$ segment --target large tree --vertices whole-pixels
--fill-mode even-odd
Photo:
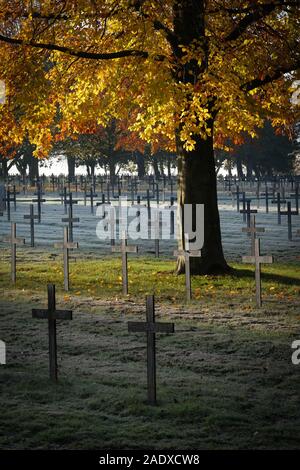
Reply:
[[[7,139],[19,139],[21,133],[27,132],[31,141],[36,145],[36,156],[48,153],[52,143],[53,127],[59,109],[61,118],[58,131],[66,135],[83,132],[88,122],[104,125],[112,118],[127,120],[130,129],[140,132],[141,137],[152,143],[164,142],[165,148],[177,151],[179,177],[178,201],[180,206],[186,203],[205,205],[205,240],[201,259],[193,259],[192,270],[197,273],[223,272],[229,269],[223,256],[217,200],[215,167],[213,145],[221,147],[227,138],[236,139],[244,132],[254,135],[256,127],[262,125],[265,118],[269,118],[275,126],[289,127],[295,118],[295,107],[290,104],[290,87],[299,67],[299,9],[297,0],[250,0],[246,1],[224,0],[45,0],[41,1],[11,0],[0,0],[0,74],[7,83],[8,99],[2,109],[1,128]],[[178,271],[184,268],[183,258],[178,259]],[[180,226],[180,245],[183,239],[183,230]]]

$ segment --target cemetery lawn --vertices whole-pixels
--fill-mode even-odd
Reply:
[[[17,264],[17,283],[15,287],[10,283],[8,258],[4,255],[0,267],[0,338],[7,344],[7,365],[0,367],[1,412],[0,419],[0,449],[221,449],[244,448],[275,449],[300,448],[300,367],[291,363],[291,342],[300,338],[300,264],[262,266],[263,307],[259,311],[255,306],[254,266],[234,264],[235,273],[225,277],[193,277],[192,286],[195,299],[188,305],[184,302],[184,276],[173,275],[174,261],[129,257],[129,297],[121,296],[121,262],[119,257],[98,260],[80,259],[70,262],[71,291],[66,294],[63,290],[62,262],[45,254],[38,263],[32,263],[28,254]],[[157,335],[157,381],[158,405],[150,408],[146,403],[146,342],[144,334],[127,333],[127,320],[145,321],[145,295],[155,292],[157,319],[175,323],[175,335]],[[46,284],[51,282],[57,285],[57,308],[73,308],[73,321],[57,322],[59,381],[56,386],[48,380],[47,322],[31,318],[31,308],[45,308],[47,300]]]

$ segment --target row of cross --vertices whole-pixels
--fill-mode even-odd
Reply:
[[[255,216],[251,215],[250,226],[241,230],[247,232],[251,238],[251,255],[242,257],[243,263],[251,263],[255,264],[256,296],[256,302],[258,307],[262,306],[261,287],[261,274],[260,272],[261,264],[273,262],[273,256],[262,256],[260,252],[260,240],[256,235],[266,230],[262,227],[256,227]],[[122,262],[122,290],[124,295],[128,295],[128,253],[138,253],[138,247],[135,245],[128,245],[126,232],[122,232],[122,236],[121,245],[115,245],[111,246],[112,253],[121,252]],[[185,275],[186,297],[189,302],[192,298],[190,263],[191,258],[201,256],[201,250],[189,250],[189,235],[185,233],[185,245],[184,249],[174,251],[174,256],[180,256],[184,257],[185,263]],[[64,227],[64,238],[63,242],[55,243],[55,248],[62,248],[63,252],[64,278],[64,288],[67,292],[70,288],[69,275],[69,250],[79,248],[78,243],[70,240],[68,234],[68,227]],[[4,241],[9,241],[11,245],[11,279],[14,284],[16,281],[16,246],[20,244],[24,244],[25,240],[16,236],[16,223],[11,223],[11,237],[4,237]],[[297,233],[300,235],[300,229]]]
[[[128,322],[128,331],[135,333],[145,333],[147,338],[147,388],[148,392],[147,396],[149,405],[155,405],[157,401],[156,382],[156,333],[174,333],[174,323],[168,323],[156,322],[155,317],[154,295],[146,297],[146,322]],[[49,370],[50,378],[53,382],[57,382],[58,378],[57,351],[57,339],[56,320],[73,320],[73,312],[70,310],[57,310],[56,305],[55,285],[48,284],[48,304],[47,309],[32,309],[32,317],[38,319],[44,319],[48,321],[49,358]]]

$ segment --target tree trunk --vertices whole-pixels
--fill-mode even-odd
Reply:
[[[75,176],[75,157],[69,156],[67,157],[68,171],[68,176],[70,180],[74,180]]]
[[[36,179],[37,180],[39,177],[39,160],[32,155],[32,159],[31,157],[28,162],[29,168],[29,174],[30,184],[33,185],[34,185]]]
[[[116,174],[116,165],[113,160],[113,158],[112,156],[110,160],[109,158],[109,168],[110,182],[113,186],[115,184]]]
[[[7,179],[8,175],[7,162],[7,158],[5,157],[1,157],[0,173],[0,177],[4,179],[5,180]]]
[[[197,135],[191,136],[195,142],[195,147],[193,151],[185,151],[179,137],[182,124],[178,126],[176,139],[178,156],[178,206],[182,208],[185,203],[192,204],[194,209],[197,204],[204,204],[204,245],[201,251],[201,258],[191,258],[191,273],[196,274],[225,273],[230,270],[224,258],[221,240],[221,236],[217,197],[215,165],[213,146],[213,128],[216,111],[214,106],[216,97],[212,96],[207,98],[207,106],[211,112],[211,119],[207,124],[211,131],[211,135],[204,139]],[[209,52],[209,41],[205,34],[205,0],[174,0],[173,5],[174,18],[173,22],[175,39],[171,40],[174,57],[177,63],[177,67],[174,72],[174,79],[180,84],[184,83],[194,86],[202,75],[207,71]],[[184,54],[180,45],[191,46],[194,42],[202,47],[202,59],[201,63],[194,59],[184,61]],[[183,248],[184,240],[183,225],[182,220],[178,220],[178,228],[179,248]],[[179,257],[177,264],[177,272],[181,274],[184,270],[184,257]],[[188,100],[185,104],[186,111],[189,107]]]
[[[236,165],[238,178],[242,180],[244,175],[243,173],[242,164],[241,158],[238,155],[236,158]]]
[[[146,174],[145,167],[145,158],[143,154],[141,152],[137,151],[135,153],[136,164],[137,164],[138,177],[141,179],[145,177],[145,172]]]
[[[201,250],[201,258],[191,258],[190,263],[191,273],[196,274],[219,274],[229,272],[230,269],[225,260],[222,247],[219,214],[217,200],[217,189],[213,142],[212,136],[204,140],[197,136],[192,137],[196,142],[195,149],[188,152],[184,149],[181,142],[177,142],[178,158],[178,207],[182,208],[184,204],[192,204],[193,206],[197,204],[204,204],[204,244]],[[184,246],[184,229],[182,220],[178,220],[178,236],[179,250]],[[184,258],[180,256],[177,261],[177,274],[184,272]]]
[[[160,174],[158,164],[157,157],[153,155],[152,160],[152,164],[155,176],[155,180],[156,178],[157,180],[160,178]]]

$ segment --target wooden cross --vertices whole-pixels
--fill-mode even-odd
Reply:
[[[159,250],[160,230],[160,213],[158,208],[154,213],[154,219],[152,229],[153,234],[155,243],[155,257],[158,258],[159,258]]]
[[[69,291],[69,249],[77,249],[79,245],[78,244],[77,242],[73,242],[69,241],[68,231],[68,227],[64,227],[64,240],[63,242],[55,243],[54,246],[56,248],[61,248],[63,249],[64,269],[64,287],[65,291]]]
[[[7,188],[6,195],[3,199],[3,200],[5,203],[7,211],[7,220],[10,221],[10,203],[12,200],[10,196],[10,190],[8,189]]]
[[[240,194],[239,185],[236,186],[236,191],[232,193],[233,196],[236,195],[237,207],[237,212],[241,211],[240,210]]]
[[[16,283],[16,246],[21,244],[25,244],[25,239],[16,237],[16,223],[12,221],[11,226],[11,236],[9,237],[4,237],[3,240],[11,243],[11,279],[13,283]]]
[[[39,185],[38,188],[37,193],[34,193],[37,195],[37,199],[32,199],[32,202],[37,202],[38,214],[38,223],[42,222],[41,221],[41,206],[42,202],[46,202],[46,199],[44,199],[40,196],[42,196],[42,193]]]
[[[56,310],[55,285],[49,283],[48,288],[48,309],[32,309],[32,317],[39,319],[47,319],[48,321],[49,350],[49,367],[50,379],[55,382],[57,382],[57,351],[56,328],[56,320],[72,320],[72,310]]]
[[[112,252],[121,252],[122,254],[122,284],[123,294],[126,295],[128,294],[128,271],[127,254],[130,253],[137,253],[138,251],[138,247],[133,245],[128,246],[127,243],[127,236],[125,232],[122,233],[122,238],[121,245],[116,246],[118,245],[111,246]]]
[[[286,203],[286,200],[281,198],[280,192],[277,192],[277,198],[272,200],[271,202],[277,204],[277,209],[278,221],[278,225],[281,225],[281,205],[282,203]]]
[[[296,209],[298,215],[299,211],[299,187],[297,183],[297,186],[295,188],[295,192],[294,194],[290,194],[290,198],[291,197],[295,198],[295,211]]]
[[[90,191],[87,195],[90,199],[91,212],[93,215],[94,211],[94,197],[97,197],[97,194],[93,191],[93,187],[91,185],[90,190]]]
[[[156,405],[156,337],[156,333],[175,333],[174,323],[169,323],[155,322],[155,316],[154,295],[146,296],[146,322],[128,322],[128,331],[138,333],[145,332],[147,336],[147,373],[148,403],[151,405]]]
[[[178,257],[179,256],[183,256],[185,259],[185,271],[186,291],[186,297],[189,302],[192,298],[191,282],[190,267],[190,258],[195,257],[201,257],[201,250],[189,250],[189,235],[185,233],[185,249],[183,250],[178,250],[174,251],[174,256]]]
[[[62,222],[67,222],[68,224],[69,230],[68,235],[69,233],[69,241],[72,242],[73,242],[73,223],[76,223],[80,221],[81,220],[77,217],[73,217],[73,204],[76,203],[77,203],[77,201],[73,201],[72,197],[72,193],[69,194],[69,199],[68,203],[69,203],[68,213],[68,217],[66,218],[62,218]]]
[[[246,206],[247,202],[251,202],[251,200],[250,199],[246,199],[246,193],[244,192],[242,192],[242,197],[241,201],[243,206],[243,209],[239,212],[243,214],[243,220],[245,223],[246,219]]]
[[[260,233],[265,232],[265,228],[261,227],[256,227],[256,222],[255,217],[254,215],[250,217],[250,226],[248,227],[244,227],[242,228],[242,232],[247,232],[251,237],[251,255],[254,256],[255,254],[255,245],[256,233]]]
[[[13,195],[12,200],[14,203],[14,209],[16,212],[16,195],[20,193],[16,191],[16,187],[17,186],[13,185],[13,190],[11,194]]]
[[[63,192],[60,193],[61,200],[61,204],[64,205],[64,211],[66,215],[67,211],[67,189],[65,186],[63,189]]]
[[[30,221],[30,231],[31,243],[31,247],[34,247],[35,243],[34,242],[34,220],[37,219],[38,219],[38,215],[34,215],[34,205],[32,204],[30,204],[30,214],[28,215],[24,215],[24,219],[29,219]]]
[[[260,253],[260,239],[256,237],[255,242],[255,252],[254,256],[243,256],[242,258],[242,262],[245,263],[254,263],[255,265],[255,270],[256,292],[256,303],[258,307],[261,307],[262,303],[261,294],[261,272],[260,265],[263,264],[269,264],[273,263],[273,257],[271,256],[261,256]]]
[[[285,211],[280,211],[280,215],[287,215],[288,227],[288,240],[292,240],[292,215],[298,215],[298,213],[296,210],[294,211],[291,210],[291,203],[290,200],[287,204],[287,210]]]
[[[250,227],[250,217],[252,213],[257,213],[257,210],[251,210],[250,204],[251,206],[251,200],[247,200],[247,208],[242,208],[244,209],[239,212],[247,216],[247,226]]]

